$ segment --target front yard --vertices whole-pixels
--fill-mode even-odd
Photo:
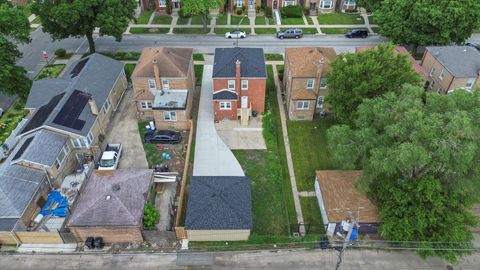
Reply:
[[[332,13],[330,14],[322,14],[318,15],[317,19],[319,24],[326,24],[330,25],[335,24],[364,24],[364,20],[361,16],[357,15],[340,13]]]
[[[35,79],[36,80],[38,80],[48,78],[57,78],[65,67],[65,65],[63,64],[55,64],[53,65],[46,65],[39,73]]]
[[[0,118],[0,146],[8,138],[10,134],[16,127],[19,122],[27,115],[28,111],[24,109],[25,101],[19,98]]]

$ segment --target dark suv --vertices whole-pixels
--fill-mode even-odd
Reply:
[[[368,30],[362,29],[353,29],[345,34],[346,37],[349,38],[366,38],[368,35]]]
[[[286,29],[283,31],[279,31],[276,33],[276,37],[280,39],[289,38],[295,38],[297,39],[303,37],[303,32],[301,29],[295,28],[288,28],[290,29]]]

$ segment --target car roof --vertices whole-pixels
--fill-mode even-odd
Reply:
[[[167,135],[178,134],[178,132],[177,131],[169,130],[157,130],[155,134],[156,135]]]

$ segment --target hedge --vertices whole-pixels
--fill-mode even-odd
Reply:
[[[297,5],[292,5],[290,6],[282,7],[280,10],[282,17],[293,18],[301,18],[303,15],[303,10],[301,6]]]

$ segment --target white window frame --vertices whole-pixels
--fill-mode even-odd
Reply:
[[[467,80],[465,87],[465,89],[469,90],[473,90],[472,89],[475,83],[476,79],[475,78],[471,78]]]
[[[310,101],[308,100],[300,100],[296,101],[296,109],[299,110],[307,110],[309,109]]]
[[[434,81],[436,80],[432,80],[429,85],[429,89],[433,89],[434,86],[436,82]]]
[[[174,111],[164,111],[163,113],[164,117],[164,121],[170,121],[174,122],[178,120],[177,119],[176,112]]]
[[[141,108],[146,110],[147,109],[152,109],[152,102],[150,101],[140,101],[141,105]]]
[[[292,5],[296,5],[296,0],[284,0],[282,4],[282,7],[284,7]]]
[[[54,163],[57,170],[61,167],[63,163],[68,156],[70,149],[68,145],[69,144],[65,144],[62,148],[60,152],[56,158]],[[61,156],[63,157],[60,157]]]
[[[93,139],[93,134],[90,130],[89,133],[88,132],[86,139],[87,137],[87,141],[89,146],[92,145],[94,137]]]
[[[104,115],[105,114],[109,111],[109,110],[111,107],[111,105],[110,96],[108,96],[103,106]]]
[[[444,92],[444,91],[440,86],[437,90],[438,95],[439,94],[443,94]]]
[[[307,79],[306,88],[307,89],[312,89],[314,88],[315,80],[316,79]]]
[[[429,77],[433,77],[433,76],[435,72],[435,68],[433,65],[429,73]]]
[[[321,2],[320,0],[320,8],[323,9],[332,9],[333,7],[333,2],[332,0],[326,1],[322,0]]]
[[[159,6],[160,7],[166,7],[167,0],[158,0]]]
[[[321,109],[325,108],[324,107],[324,104],[325,100],[324,96],[318,96],[317,99],[316,108]],[[319,105],[320,103],[320,99],[321,101],[321,105]]]
[[[235,3],[235,5],[238,7],[236,8],[241,8],[243,5],[243,0],[236,0]]]
[[[219,102],[219,106],[220,110],[231,110],[231,102]]]
[[[327,88],[328,83],[328,79],[326,78],[321,78],[320,83],[320,87],[318,88],[323,89]]]
[[[231,90],[235,90],[235,80],[228,80],[227,84],[227,88]]]
[[[75,149],[76,148],[88,148],[88,141],[84,138],[73,138],[72,137],[71,142]]]
[[[169,80],[167,79],[162,79],[162,86],[163,88],[161,89],[165,90],[169,90],[170,89],[169,84]]]
[[[248,80],[243,80],[242,78],[241,83],[241,90],[248,90],[249,82]]]
[[[148,86],[149,90],[156,90],[157,88],[155,79],[148,79]]]
[[[442,80],[444,79],[444,75],[445,69],[444,71],[443,67],[438,77],[441,81]]]

